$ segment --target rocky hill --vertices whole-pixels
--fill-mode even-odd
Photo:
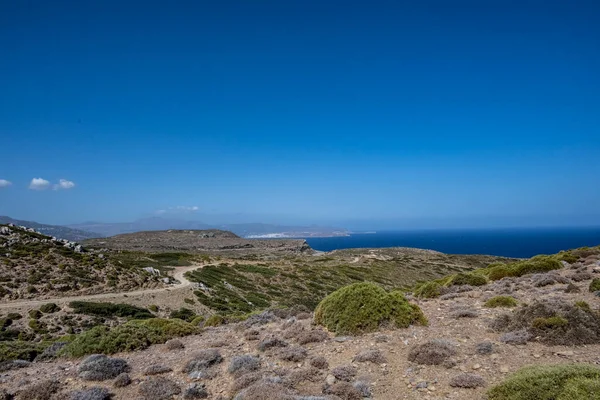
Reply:
[[[84,242],[88,246],[98,248],[107,248],[115,250],[141,251],[152,252],[167,252],[171,251],[227,255],[267,255],[274,254],[279,255],[308,253],[313,251],[304,240],[267,240],[243,239],[231,232],[211,229],[212,230],[183,230],[149,231],[117,235],[109,238],[91,239]]]
[[[4,360],[16,355],[37,361],[6,361],[0,364],[0,378],[6,399],[13,395],[18,399],[147,399],[324,400],[395,399],[596,400],[600,386],[600,247],[525,260],[496,263],[468,272],[458,272],[423,283],[410,292],[388,291],[368,282],[347,286],[326,296],[314,311],[303,306],[276,308],[244,316],[198,316],[182,311],[167,319],[153,318],[149,311],[113,306],[72,305],[74,315],[139,315],[138,319],[110,327],[101,325],[53,344],[31,344],[27,351],[17,346],[0,348]],[[53,313],[47,309],[29,318],[42,324]]]
[[[16,220],[7,216],[0,216],[0,224],[12,224],[18,226],[22,226],[27,228],[31,228],[40,233],[48,236],[79,242],[86,239],[101,237],[104,235],[79,229],[75,229],[63,226],[42,224],[32,221]]]
[[[0,301],[49,297],[131,290],[137,288],[161,285],[160,279],[131,263],[123,263],[120,258],[109,253],[96,251],[87,248],[76,242],[44,235],[31,228],[20,227],[12,225],[0,225]]]

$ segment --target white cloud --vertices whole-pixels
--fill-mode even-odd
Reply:
[[[190,213],[193,213],[200,210],[198,206],[175,206],[173,207],[169,207],[165,209],[160,209],[155,211],[155,214],[161,215],[164,214]]]
[[[170,208],[170,209],[178,211],[188,212],[192,212],[200,210],[198,206],[176,206],[178,207],[174,207]]]
[[[60,179],[58,184],[54,184],[53,187],[54,190],[62,190],[60,189],[66,190],[75,187],[75,183],[72,181],[67,180],[63,179]]]
[[[29,189],[36,190],[45,190],[49,188],[50,186],[50,182],[42,178],[33,178],[30,183],[29,188]]]
[[[9,181],[4,179],[0,179],[0,188],[7,187],[12,185],[12,182]]]

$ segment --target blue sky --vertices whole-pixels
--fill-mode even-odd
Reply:
[[[338,1],[118,1],[51,2],[15,0],[0,3],[0,214],[47,223],[72,223],[86,221],[124,221],[154,215],[211,220],[346,224],[365,228],[437,226],[568,224],[600,224],[600,24],[600,4],[596,1],[478,1],[360,2]]]

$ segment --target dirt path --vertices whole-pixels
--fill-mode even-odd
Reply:
[[[52,298],[37,300],[17,301],[5,303],[0,303],[0,310],[10,309],[35,308],[47,303],[51,303],[64,304],[73,301],[86,301],[102,299],[121,300],[129,303],[136,298],[143,297],[164,292],[170,292],[183,289],[191,288],[193,283],[186,279],[184,275],[186,272],[201,268],[203,264],[183,267],[174,267],[173,278],[180,282],[179,283],[159,288],[147,289],[127,292],[113,293],[107,293],[88,295]]]

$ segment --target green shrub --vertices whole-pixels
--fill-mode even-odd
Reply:
[[[459,273],[454,276],[451,281],[450,285],[465,285],[478,286],[482,286],[488,283],[488,279],[484,276],[480,274],[474,273]]]
[[[591,400],[600,400],[600,379],[580,378],[575,378],[566,382],[563,390],[557,399],[558,400],[576,400],[580,399]]]
[[[405,328],[412,324],[427,325],[427,320],[418,306],[408,302],[401,292],[395,291],[388,293],[382,288],[372,283],[356,283],[337,290],[329,295],[319,303],[315,311],[314,321],[318,324],[323,325],[329,330],[338,334],[357,334],[375,331],[383,324],[390,324],[398,328]]]
[[[591,365],[581,364],[563,364],[561,365],[525,367],[511,375],[503,382],[488,391],[488,400],[550,400],[554,399],[567,400],[589,400],[594,398],[585,395],[585,389],[594,387],[589,383],[589,379],[597,382],[600,378],[600,368]],[[578,397],[568,396],[579,393],[583,391],[584,395]]]
[[[20,320],[22,317],[22,315],[18,313],[16,313],[12,312],[14,313],[9,313],[6,318],[14,321],[16,320]]]
[[[117,304],[113,303],[74,301],[68,305],[73,308],[75,313],[111,318],[112,317],[125,317],[137,319],[145,319],[154,317],[152,313],[149,310],[127,304]]]
[[[156,305],[152,305],[148,306],[148,309],[152,312],[157,312],[159,311],[159,307]]]
[[[26,341],[22,341],[12,341],[0,342],[0,362],[18,359],[32,361],[37,357],[37,355],[42,353],[49,343],[37,343]]]
[[[196,316],[191,322],[192,325],[197,326],[201,323],[204,322],[205,318],[204,316],[200,315],[198,316]]]
[[[552,329],[568,325],[568,321],[564,318],[557,316],[545,318],[539,317],[541,318],[535,318],[532,323],[532,327],[538,329]]]
[[[105,326],[97,326],[75,337],[73,341],[64,348],[61,353],[71,357],[80,357],[89,354],[113,354],[118,352],[144,349],[153,344],[163,343],[172,338],[194,334],[200,332],[199,328],[178,319],[168,319],[153,318],[142,320],[133,320],[111,329]]]
[[[56,312],[60,310],[60,308],[57,304],[53,303],[48,303],[46,304],[45,304],[40,307],[40,311],[43,313],[52,313]]]
[[[46,324],[36,319],[31,319],[28,324],[28,325],[34,332],[42,334],[43,333],[47,333],[46,326]]]
[[[190,322],[196,317],[196,313],[194,311],[183,307],[178,310],[175,310],[170,313],[170,318],[177,318],[185,321]]]
[[[554,256],[539,255],[527,260],[519,261],[507,264],[492,264],[486,268],[478,270],[478,272],[486,276],[492,281],[501,279],[505,277],[519,277],[528,274],[546,272],[562,268],[561,262]]]
[[[212,315],[205,321],[204,326],[207,327],[219,326],[224,324],[226,322],[224,317],[218,314],[213,314],[215,315]]]
[[[591,292],[600,291],[600,278],[594,278],[591,282],[589,286],[589,291]]]
[[[441,296],[441,291],[442,285],[434,281],[430,281],[420,285],[415,289],[413,293],[416,297],[421,298],[433,298]]]
[[[28,314],[30,318],[34,319],[38,319],[42,317],[42,313],[38,310],[30,310]]]
[[[518,305],[517,300],[510,296],[496,296],[491,298],[484,304],[484,306],[489,308],[504,307],[514,307]]]
[[[592,311],[590,306],[587,302],[583,301],[577,301],[573,304],[577,307],[587,311]]]
[[[184,298],[184,302],[191,305],[195,304],[195,301],[191,298]]]

